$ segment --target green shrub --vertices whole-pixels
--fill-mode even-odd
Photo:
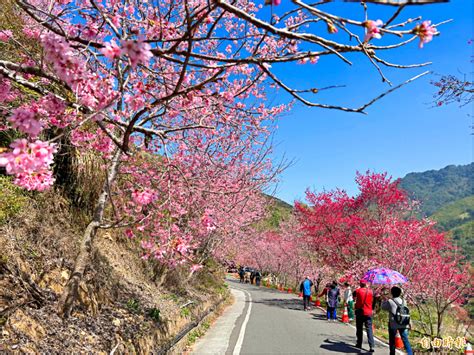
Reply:
[[[190,309],[188,307],[184,307],[180,310],[182,311],[180,312],[182,317],[188,317],[191,313]]]
[[[129,311],[133,313],[138,313],[140,310],[140,305],[138,300],[136,299],[129,299],[126,305]]]
[[[210,327],[210,323],[208,321],[204,321],[201,325],[201,326],[204,330],[208,330]]]
[[[25,196],[25,192],[20,188],[12,184],[10,177],[0,175],[0,225],[5,223],[6,221],[14,216],[21,211],[21,210],[25,205],[27,201],[27,197]]]
[[[160,320],[160,310],[156,308],[150,308],[147,313],[150,318],[157,322],[161,321]]]

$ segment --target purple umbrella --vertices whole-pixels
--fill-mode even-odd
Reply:
[[[370,270],[364,275],[363,280],[364,280],[373,284],[399,284],[407,282],[407,278],[398,272],[387,268],[375,268]]]

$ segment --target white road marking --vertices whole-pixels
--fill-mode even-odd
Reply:
[[[240,355],[241,350],[245,334],[246,327],[249,320],[250,315],[252,306],[252,299],[250,293],[246,291],[244,291],[248,296],[248,300],[249,306],[244,320],[241,327],[238,339],[237,340],[233,353],[233,355]]]
[[[203,337],[199,339],[193,347],[191,354],[195,355],[208,354],[219,355],[224,354],[229,346],[230,337],[237,320],[242,314],[245,308],[245,294],[243,291],[232,288],[231,291],[234,297],[235,302],[228,308],[224,312],[216,321]]]

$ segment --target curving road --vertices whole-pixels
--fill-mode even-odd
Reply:
[[[205,335],[199,339],[193,348],[192,354],[309,354],[368,353],[368,345],[364,334],[363,351],[352,346],[356,343],[354,327],[338,322],[327,322],[324,312],[314,308],[307,313],[302,310],[302,300],[295,295],[282,293],[272,289],[245,284],[241,284],[233,279],[227,279],[228,283],[234,296],[235,301],[211,327]],[[388,348],[385,344],[376,341],[375,354],[388,354]]]

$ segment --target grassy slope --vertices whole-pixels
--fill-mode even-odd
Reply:
[[[455,244],[461,249],[468,259],[472,261],[474,258],[474,196],[470,196],[442,207],[431,216],[431,218],[437,221],[440,229],[447,231],[452,238]]]
[[[400,181],[400,186],[409,193],[410,197],[414,198],[422,202],[422,213],[428,217],[447,204],[451,203],[463,198],[474,195],[474,163],[462,166],[457,166],[451,165],[439,170],[432,170],[419,173],[409,173]]]
[[[58,298],[63,291],[75,258],[80,237],[84,227],[82,211],[75,208],[57,191],[52,190],[42,193],[28,193],[11,185],[11,178],[0,175],[0,335],[0,353],[17,348],[18,353],[108,353],[119,343],[116,353],[154,353],[164,344],[190,323],[197,319],[228,293],[223,284],[223,274],[220,266],[211,260],[189,281],[185,280],[189,272],[187,267],[173,269],[160,282],[160,266],[152,261],[144,262],[140,257],[138,242],[124,237],[123,232],[115,230],[100,230],[94,242],[91,263],[80,289],[79,301],[71,318],[62,321],[57,315]],[[189,300],[194,302],[182,308]]]
[[[474,196],[470,196],[465,198],[464,198],[444,206],[434,213],[431,217],[436,220],[441,227],[445,230],[450,230],[461,226],[470,222],[474,220]]]

